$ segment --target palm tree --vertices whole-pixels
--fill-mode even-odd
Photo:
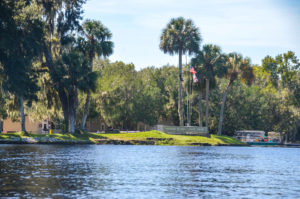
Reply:
[[[92,66],[95,56],[102,56],[106,57],[112,54],[113,52],[113,42],[111,41],[110,40],[112,36],[111,32],[99,21],[91,20],[86,20],[83,24],[82,37],[79,37],[78,42],[79,40],[79,47],[80,49],[85,55],[89,60],[91,65]],[[91,91],[95,91],[95,80],[94,83],[88,84],[85,90],[87,94],[82,120],[80,128],[84,130],[89,108]]]
[[[182,16],[178,18],[173,18],[167,25],[165,29],[164,28],[160,40],[160,49],[165,53],[169,53],[170,55],[177,54],[179,55],[179,89],[178,110],[179,116],[180,126],[184,126],[182,95],[182,80],[183,82],[182,73],[182,55],[186,53],[186,52],[190,55],[193,53],[198,51],[201,38],[199,30],[190,19],[185,20]]]
[[[223,116],[226,99],[230,88],[235,80],[239,79],[241,82],[246,83],[249,85],[253,82],[255,77],[254,74],[253,69],[250,63],[250,59],[248,58],[243,58],[242,55],[235,53],[231,53],[228,55],[227,66],[227,70],[228,70],[226,75],[229,80],[229,82],[225,91],[222,98],[222,103],[221,107],[219,123],[218,130],[218,135],[221,135],[222,133]]]
[[[206,93],[205,99],[206,101],[206,109],[205,113],[206,121],[206,127],[209,128],[209,93],[210,88],[212,88],[216,85],[215,80],[215,76],[221,77],[224,75],[226,70],[225,65],[224,56],[221,52],[221,51],[220,47],[215,45],[209,44],[203,46],[202,50],[201,50],[197,53],[196,57],[192,59],[192,65],[194,65],[197,71],[199,78],[203,80],[198,82],[203,84],[203,81],[205,81]],[[201,87],[199,94],[199,98],[202,99],[203,87],[203,85],[199,85],[200,89]],[[202,109],[201,100],[200,103],[200,110],[198,111],[202,111]],[[200,115],[202,114],[201,112]]]

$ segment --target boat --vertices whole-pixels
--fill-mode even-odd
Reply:
[[[234,132],[236,133],[234,137],[239,140],[252,146],[277,146],[284,145],[282,142],[282,133],[276,132],[268,132],[267,135],[264,131],[258,130],[242,130]]]

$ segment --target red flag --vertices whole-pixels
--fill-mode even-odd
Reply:
[[[193,75],[197,73],[196,72],[193,67],[192,64],[190,67],[190,71]]]

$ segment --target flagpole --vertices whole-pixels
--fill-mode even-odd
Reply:
[[[190,76],[191,75],[188,75],[187,90],[190,96],[192,96],[193,83],[199,82],[198,81],[196,74],[197,73],[192,65],[190,65],[190,69],[189,72],[190,72],[192,77],[192,81],[189,80]],[[190,126],[192,123],[191,119],[192,115],[192,105],[193,97],[190,101],[190,97],[188,97],[188,101],[189,103],[187,105],[187,111],[188,109],[187,116],[187,122]]]
[[[190,108],[191,104],[190,100],[191,92],[190,93],[191,89],[190,91],[190,85],[192,78],[189,78],[188,86],[189,88],[189,112],[188,123],[190,127],[191,125],[191,120],[190,116],[191,110]],[[191,74],[189,74],[189,77],[191,77]]]
[[[190,109],[189,114],[190,114],[189,119],[190,121],[189,122],[191,127],[191,123],[192,111],[192,101],[193,97],[190,102]],[[191,90],[190,94],[192,97],[193,80],[193,76],[191,79],[192,79],[191,84]],[[192,74],[191,75],[192,77]]]
[[[192,65],[190,65],[190,72],[192,76],[192,81],[190,82],[189,80],[188,84],[188,88],[190,96],[192,96],[193,83],[199,82],[198,81],[196,74],[197,73]],[[189,106],[187,107],[188,111],[188,116],[187,114],[188,120],[189,125],[193,124],[192,123],[191,119],[192,115],[192,104],[193,98],[191,99],[189,99],[189,104],[188,104]]]
[[[186,126],[189,126],[189,87],[190,77],[188,74],[187,87],[187,113],[186,122]],[[186,67],[187,65],[187,55],[185,51]],[[188,72],[189,74],[189,69]]]

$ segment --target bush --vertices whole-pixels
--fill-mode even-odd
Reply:
[[[110,129],[105,130],[105,133],[120,133],[120,130],[118,129],[108,128]]]

